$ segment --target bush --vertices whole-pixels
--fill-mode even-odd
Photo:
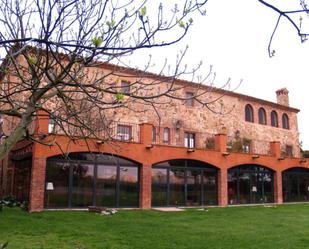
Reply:
[[[23,202],[18,201],[15,197],[11,196],[7,196],[0,200],[0,211],[4,210],[3,209],[3,207],[19,207],[23,210],[28,211],[28,202],[25,201]],[[1,246],[0,248],[1,249]]]

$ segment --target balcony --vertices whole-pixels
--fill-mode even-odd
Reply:
[[[77,126],[71,125],[61,128],[55,125],[52,130],[49,126],[49,133],[53,134],[62,135],[66,135],[70,137],[77,138],[83,137],[84,138],[94,138],[99,140],[97,141],[116,141],[129,142],[133,142],[140,143],[140,126],[137,124],[125,122],[118,122],[114,121],[104,125],[91,125],[94,126],[89,129],[82,129]]]
[[[180,129],[165,127],[154,126],[152,132],[152,144],[159,145],[163,145],[177,147],[191,148],[211,150],[215,150],[215,134],[208,133],[204,132],[191,131],[183,129]]]
[[[242,137],[236,137],[228,136],[227,141],[227,151],[230,152],[243,153],[259,155],[272,155],[270,146],[270,142],[268,141],[254,139],[250,139]]]

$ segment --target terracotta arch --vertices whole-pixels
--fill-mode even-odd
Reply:
[[[270,163],[269,165],[265,163],[255,163],[249,162],[243,161],[245,162],[241,162],[237,164],[230,165],[227,167],[227,171],[228,170],[241,166],[246,165],[254,165],[266,168],[272,170],[274,172],[276,172],[277,171],[275,167],[273,167]]]
[[[171,159],[163,160],[159,161],[152,164],[153,167],[154,165],[170,161],[177,160],[181,160],[194,161],[202,163],[207,164],[217,169],[218,170],[222,169],[216,165],[213,164],[205,161],[204,160],[200,160],[191,158],[169,158]]]
[[[137,161],[137,160],[130,158],[128,158],[125,154],[125,156],[120,154],[122,153],[117,154],[115,153],[116,154],[105,152],[91,152],[82,150],[80,151],[72,151],[68,154],[76,154],[80,153],[95,154],[93,155],[100,154],[109,155],[113,156],[127,160],[128,160],[136,164],[141,165],[142,165],[142,163]],[[46,160],[51,159],[51,158],[63,155],[64,154],[57,154],[50,156],[46,158]]]

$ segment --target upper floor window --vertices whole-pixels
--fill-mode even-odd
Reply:
[[[188,106],[192,106],[190,107],[194,106],[194,94],[191,92],[186,92],[186,96],[185,105]]]
[[[184,135],[184,146],[188,148],[194,148],[195,146],[195,134],[193,133],[185,132]]]
[[[276,127],[278,127],[278,116],[276,111],[272,111],[271,114],[271,126]]]
[[[166,127],[165,129],[164,127],[163,134],[163,142],[169,144],[170,142],[170,129]]]
[[[267,121],[266,123],[266,113],[264,108],[259,108],[258,114],[259,120],[259,124],[261,124],[266,125]]]
[[[286,156],[289,157],[293,157],[293,146],[291,145],[286,145],[285,150]]]
[[[118,139],[122,141],[130,141],[132,137],[132,127],[128,125],[117,125],[117,139]]]
[[[254,122],[253,109],[251,105],[249,104],[248,103],[245,107],[245,121],[252,122]]]
[[[121,91],[120,89],[121,93],[129,94],[130,92],[130,83],[126,81],[121,81]]]
[[[50,117],[48,124],[48,133],[54,133],[55,131],[55,120],[51,118]]]
[[[282,116],[282,128],[287,129],[289,129],[289,119],[288,115],[284,113]]]

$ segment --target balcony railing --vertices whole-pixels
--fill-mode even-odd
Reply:
[[[227,143],[227,151],[232,152],[244,153],[262,155],[271,155],[271,153],[270,142],[261,140],[251,139],[240,137],[234,138],[236,137],[228,136]]]
[[[215,134],[208,133],[204,132],[188,131],[183,129],[179,129],[166,127],[161,127],[157,126],[153,127],[152,142],[154,144],[165,145],[179,147],[183,147],[200,149],[215,150]]]
[[[61,128],[55,124],[53,131],[51,132],[60,135],[66,135],[77,138],[79,137],[88,138],[95,138],[99,140],[105,141],[109,140],[110,141],[136,142],[140,142],[140,128],[138,124],[123,122],[117,122],[113,121],[106,125],[97,125],[97,127],[89,127],[89,129],[83,128],[78,126],[70,125],[66,125],[66,127]]]

